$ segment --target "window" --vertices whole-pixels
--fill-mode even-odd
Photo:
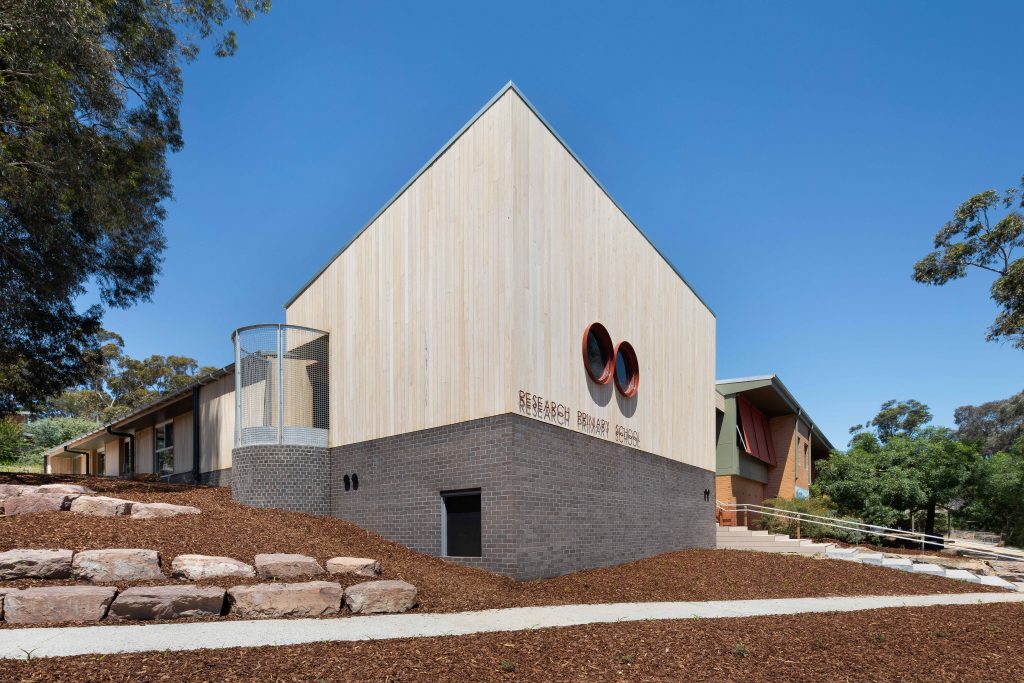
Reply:
[[[101,476],[106,473],[105,456],[105,451],[98,451],[96,455],[96,474]]]
[[[174,445],[173,422],[166,422],[156,427],[154,431],[155,439],[154,451],[155,455],[155,464],[156,472],[162,475],[167,474],[172,474],[174,471]]]
[[[615,351],[615,383],[618,390],[624,397],[629,398],[636,394],[639,382],[639,370],[637,356],[632,346],[627,342],[620,342]]]
[[[605,384],[609,382],[614,370],[614,350],[610,336],[606,329],[601,323],[594,322],[585,330],[583,341],[583,355],[585,368],[590,378],[599,384]]]
[[[442,555],[452,557],[482,557],[481,489],[470,490],[442,493],[443,510],[442,515]]]

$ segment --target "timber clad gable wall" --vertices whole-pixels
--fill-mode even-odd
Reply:
[[[714,392],[715,319],[712,314],[514,89],[506,90],[287,307],[287,322],[329,331],[331,354],[330,446],[334,447],[519,411],[520,391],[569,408],[569,419],[561,427],[575,431],[579,412],[638,433],[638,449],[710,470],[714,469],[714,405],[706,398]],[[615,342],[630,341],[640,360],[640,389],[633,399],[625,399],[611,386],[589,383],[582,366],[581,341],[586,326],[597,320],[606,326]]]

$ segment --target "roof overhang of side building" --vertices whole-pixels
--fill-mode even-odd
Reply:
[[[823,457],[835,449],[833,445],[778,377],[778,375],[767,375],[718,380],[716,384],[717,392],[725,398],[741,395],[769,417],[776,417],[784,415],[793,414],[809,426],[811,437],[811,446],[815,457]]]
[[[108,429],[117,432],[127,431],[132,432],[142,429],[165,419],[192,410],[192,394],[195,389],[215,381],[234,371],[233,363],[217,371],[197,378],[194,382],[173,393],[161,397],[140,407],[128,415],[100,426],[95,430],[54,447],[43,454],[47,458],[61,455],[67,449],[82,449],[97,448],[106,440]]]

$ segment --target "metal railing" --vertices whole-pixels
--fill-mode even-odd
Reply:
[[[725,524],[727,515],[732,515],[732,519],[738,522],[742,512],[743,526],[749,526],[750,517],[755,516],[763,518],[781,519],[795,522],[797,539],[801,538],[801,524],[820,526],[854,532],[885,539],[908,541],[919,544],[923,550],[928,545],[957,549],[973,555],[986,556],[1001,560],[1016,561],[1024,561],[1024,551],[1013,548],[998,548],[982,543],[914,531],[903,530],[846,519],[841,519],[753,504],[739,503],[726,503],[716,500],[716,519],[721,524]]]

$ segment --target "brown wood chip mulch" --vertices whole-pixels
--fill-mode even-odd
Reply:
[[[152,520],[94,517],[61,511],[0,518],[0,551],[18,548],[63,548],[75,550],[128,547],[157,549],[167,572],[174,556],[186,553],[229,556],[252,564],[257,553],[300,553],[315,557],[323,564],[330,557],[345,555],[375,558],[382,562],[382,578],[406,580],[419,588],[420,611],[443,612],[536,605],[619,602],[975,592],[986,589],[969,583],[844,562],[746,551],[684,550],[612,567],[579,572],[551,579],[518,582],[479,569],[462,566],[411,550],[339,519],[242,506],[232,501],[229,489],[156,484],[98,478],[0,475],[0,483],[41,483],[66,480],[85,484],[103,494],[144,502],[163,502],[197,506],[202,514]],[[0,582],[0,588],[71,583],[75,581],[30,581]],[[247,581],[226,579],[204,583],[231,586]],[[341,581],[348,585],[365,579],[354,577]],[[170,578],[149,584],[175,582]]]
[[[587,681],[742,681],[752,683],[780,683],[925,681],[941,683],[958,681],[1017,682],[1024,680],[1024,649],[1021,644],[1024,604],[893,609],[774,617],[605,624],[510,633],[351,643],[323,643],[294,646],[77,657],[2,663],[7,680],[38,681],[377,681],[395,683],[406,681]]]

